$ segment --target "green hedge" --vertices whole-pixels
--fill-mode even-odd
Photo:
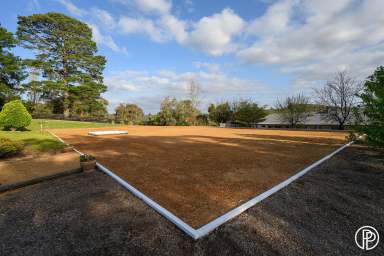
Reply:
[[[6,138],[0,138],[0,158],[2,158],[17,154],[23,149],[23,147],[21,143],[18,143]]]

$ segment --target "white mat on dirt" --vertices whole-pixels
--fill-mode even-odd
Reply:
[[[122,131],[111,130],[107,131],[94,131],[87,133],[90,135],[96,136],[107,135],[115,135],[124,134],[128,134],[128,132],[126,131]]]

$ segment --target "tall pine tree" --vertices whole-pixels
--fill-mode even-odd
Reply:
[[[0,26],[0,109],[8,99],[14,98],[18,93],[18,86],[22,80],[26,77],[24,66],[22,60],[11,52],[11,49],[15,47],[17,42],[12,33],[7,31],[6,29]]]
[[[102,73],[106,62],[105,57],[96,55],[97,49],[96,43],[92,39],[92,30],[88,25],[78,20],[59,13],[47,13],[45,14],[36,14],[29,16],[19,16],[17,34],[22,46],[37,52],[35,62],[42,72],[43,77],[47,79],[54,86],[53,90],[60,91],[59,96],[62,102],[64,114],[66,117],[75,112],[73,109],[75,105],[71,100],[71,95],[76,93],[80,90],[74,87],[84,87],[83,93],[89,93],[89,95],[82,95],[95,102],[100,102],[100,94],[106,91],[106,87],[103,83],[103,78]],[[83,104],[89,104],[89,100],[87,102]],[[76,104],[78,108],[78,101]]]

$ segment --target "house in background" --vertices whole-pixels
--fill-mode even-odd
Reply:
[[[338,123],[334,121],[327,119],[325,114],[313,112],[306,120],[306,121],[299,124],[297,128],[306,129],[315,129],[334,130],[338,130]],[[289,123],[282,120],[281,116],[277,113],[273,113],[268,115],[265,120],[265,121],[252,125],[252,127],[257,128],[291,128]],[[351,120],[345,124],[346,128],[351,125],[352,125],[353,121]]]

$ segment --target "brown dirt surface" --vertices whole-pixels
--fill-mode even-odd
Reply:
[[[286,179],[331,152],[345,143],[345,133],[336,132],[245,129],[227,129],[208,127],[171,127],[125,126],[117,129],[129,131],[129,135],[88,136],[88,132],[92,130],[107,130],[106,128],[98,129],[68,129],[52,130],[55,134],[81,151],[96,156],[97,160],[111,170],[148,196],[193,227],[198,228]]]
[[[52,175],[60,173],[67,171],[75,170],[80,168],[79,158],[79,154],[75,152],[70,152],[68,153],[63,153],[30,158],[31,157],[21,158],[12,158],[8,160],[0,162],[0,185],[5,185],[17,183]]]

